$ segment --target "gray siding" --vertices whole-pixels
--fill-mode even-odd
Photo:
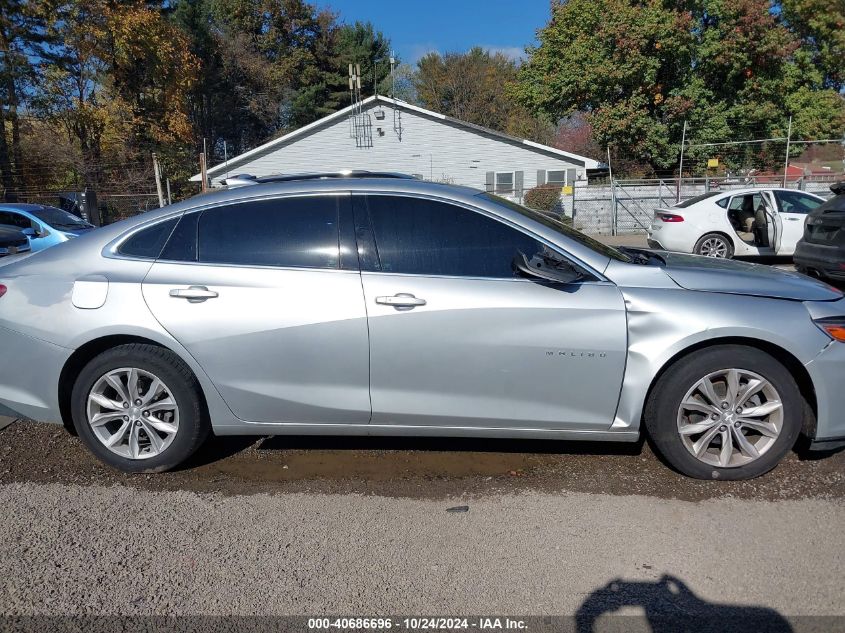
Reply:
[[[575,169],[577,179],[586,184],[585,167],[576,161],[516,142],[510,142],[496,136],[459,126],[450,121],[401,108],[401,137],[393,130],[393,104],[374,102],[364,111],[370,115],[372,124],[372,147],[357,147],[354,138],[350,137],[350,123],[348,117],[341,117],[304,136],[292,139],[283,145],[272,148],[242,163],[230,164],[228,174],[248,173],[258,176],[282,173],[337,171],[347,169],[360,169],[378,171],[393,171],[419,175],[425,179],[485,189],[487,172],[523,172],[521,187],[526,190],[536,186],[538,171]],[[225,172],[211,177],[215,185],[225,178]],[[378,109],[384,110],[384,120],[377,120],[373,113]]]

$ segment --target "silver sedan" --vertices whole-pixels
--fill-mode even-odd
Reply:
[[[845,301],[841,292],[815,280],[761,266],[665,252],[608,248],[555,220],[488,193],[385,174],[356,173],[344,177],[312,176],[237,179],[229,188],[115,224],[42,252],[0,266],[0,344],[5,362],[0,365],[0,407],[33,419],[65,423],[103,462],[130,472],[163,471],[185,461],[209,435],[272,434],[425,435],[635,441],[645,432],[669,464],[681,472],[699,478],[743,479],[771,470],[804,431],[816,447],[832,447],[845,441]]]

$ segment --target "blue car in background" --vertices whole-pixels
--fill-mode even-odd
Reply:
[[[7,225],[16,227],[29,237],[32,252],[36,252],[69,240],[95,228],[94,226],[77,216],[56,207],[34,204],[0,203],[0,225]]]

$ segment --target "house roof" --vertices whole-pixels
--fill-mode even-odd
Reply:
[[[600,164],[596,160],[528,140],[515,137],[478,125],[459,120],[400,100],[379,95],[373,95],[361,101],[364,106],[376,102],[399,107],[432,118],[436,119],[483,134],[496,137],[504,142],[525,146],[542,153],[555,155],[583,164],[588,169],[596,169]],[[352,109],[351,105],[279,137],[212,167],[207,169],[208,177],[217,177],[226,171],[230,172],[239,165],[267,152],[313,133],[328,123],[342,118],[350,113]],[[197,174],[189,179],[193,182],[199,182],[202,174]]]

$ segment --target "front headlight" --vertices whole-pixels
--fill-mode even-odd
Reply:
[[[814,320],[814,323],[834,340],[845,343],[845,316],[841,317],[827,317]]]

